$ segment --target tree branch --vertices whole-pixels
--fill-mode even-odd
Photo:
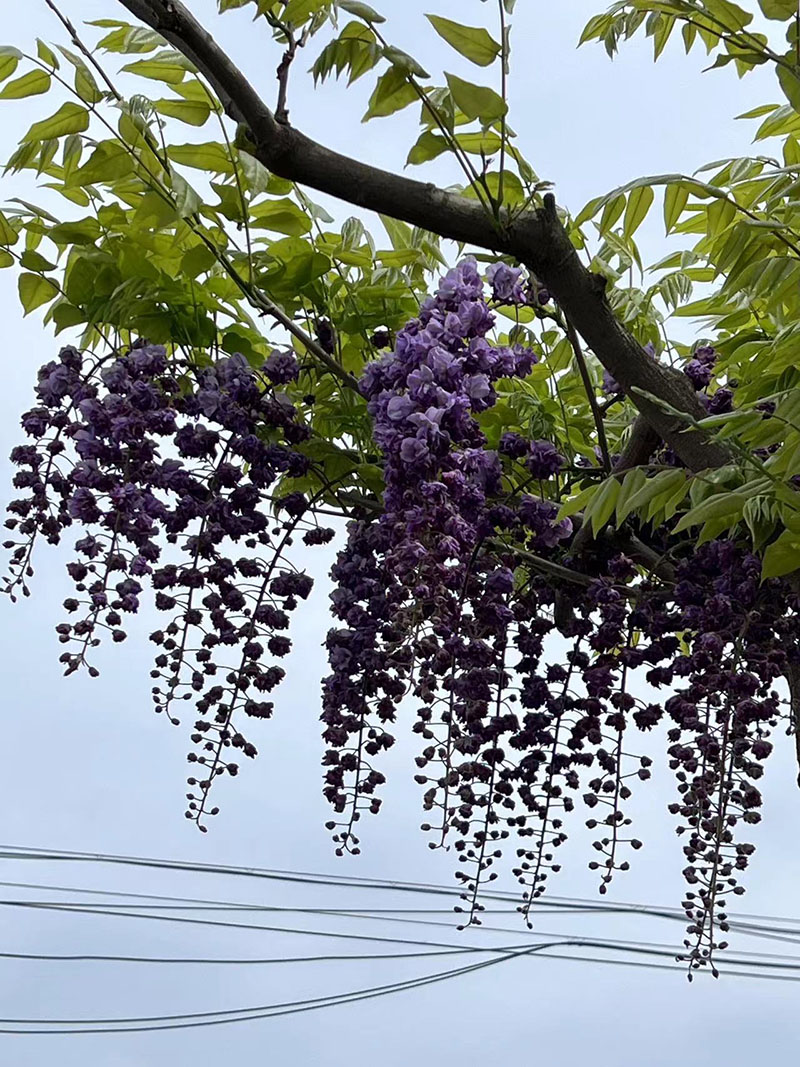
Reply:
[[[612,467],[603,418],[599,410],[593,382],[592,382],[584,354],[582,350],[578,336],[570,321],[566,319],[562,324],[574,354],[589,405],[591,409],[596,429],[600,451],[605,469],[609,473]]]
[[[512,218],[505,213],[495,220],[475,201],[369,165],[330,150],[287,125],[279,123],[240,70],[180,0],[118,0],[132,14],[163,36],[193,63],[213,88],[230,118],[246,127],[253,155],[275,174],[361,207],[398,218],[446,238],[511,255],[527,266],[553,295],[574,327],[657,433],[692,471],[724,465],[730,458],[726,450],[634,390],[643,390],[698,420],[706,414],[686,378],[651,359],[615,317],[604,295],[606,280],[591,273],[582,264],[558,215],[554,198],[546,195],[544,207]]]
[[[660,437],[641,414],[633,423],[629,439],[623,451],[619,456],[614,466],[614,473],[622,472],[648,463],[661,442]]]

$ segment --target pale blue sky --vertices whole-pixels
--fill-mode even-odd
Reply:
[[[149,700],[150,618],[141,617],[125,646],[102,657],[103,677],[61,679],[53,627],[67,588],[58,554],[40,554],[34,600],[14,607],[0,602],[4,712],[0,842],[23,845],[147,855],[207,862],[350,873],[451,884],[451,858],[430,853],[419,830],[418,790],[411,782],[411,744],[405,741],[386,761],[391,773],[384,813],[364,827],[362,857],[337,862],[322,824],[329,814],[320,796],[319,678],[322,674],[327,560],[318,549],[311,564],[321,577],[311,609],[297,615],[293,669],[281,691],[278,717],[259,732],[260,759],[219,792],[222,813],[204,837],[182,818],[186,739],[151,713]],[[109,1037],[0,1037],[0,1061],[15,1066],[93,1067],[228,1062],[295,1067],[395,1067],[428,1062],[447,1067],[478,1062],[592,1063],[596,1067],[706,1067],[788,1059],[800,1039],[796,986],[728,980],[688,984],[681,975],[529,959],[416,992],[302,1016],[197,1031]],[[574,50],[581,28],[603,0],[517,0],[511,120],[529,159],[571,208],[639,174],[693,169],[712,159],[747,153],[752,129],[732,116],[780,95],[764,71],[740,82],[731,69],[703,75],[701,55],[686,58],[675,41],[657,66],[644,40],[624,47],[613,65],[597,45]],[[96,1016],[198,1011],[325,994],[421,973],[422,964],[330,964],[289,970],[218,968],[206,972],[0,961],[0,992],[5,1016]],[[7,951],[115,951],[163,954],[260,955],[331,951],[315,939],[172,929],[166,924],[52,915],[0,907],[0,949]],[[315,92],[301,72],[311,64],[304,57],[292,79],[290,102],[294,124],[334,147],[386,167],[401,167],[414,133],[412,115],[360,125],[367,83],[350,93],[330,84]],[[782,739],[768,774],[766,815],[744,905],[748,911],[799,915],[800,856],[794,846],[800,809],[790,741]],[[357,906],[366,898],[244,885],[217,877],[0,862],[0,878],[279,903]],[[673,787],[659,757],[656,775],[631,807],[645,845],[629,875],[613,884],[616,898],[677,905],[681,899],[681,851],[665,808]],[[0,304],[6,339],[0,458],[19,440],[18,415],[28,405],[36,369],[59,347],[35,315],[22,319],[12,270],[0,272]],[[383,0],[390,40],[416,55],[429,70],[456,69],[422,16],[428,10],[477,23],[490,9],[475,0]],[[190,0],[270,100],[278,53],[269,36],[241,13],[214,20],[212,0]],[[64,41],[43,0],[17,4],[2,4],[4,40],[31,49],[35,36]],[[541,927],[598,935],[677,941],[678,928],[641,922],[550,919]],[[591,896],[596,887],[579,832],[552,891],[561,895]],[[2,156],[44,105],[35,101],[2,107]],[[115,0],[63,0],[73,21],[125,15]],[[0,196],[35,196],[31,178],[0,180]],[[642,230],[644,249],[652,261],[663,252],[659,223]],[[10,496],[9,467],[2,463],[0,497]],[[440,164],[429,169],[432,180],[456,178]],[[437,927],[433,940],[459,940],[454,931]],[[515,889],[510,873],[499,888]]]

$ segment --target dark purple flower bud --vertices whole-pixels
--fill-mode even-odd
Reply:
[[[530,446],[530,442],[519,434],[510,430],[502,435],[499,443],[498,450],[501,454],[517,459],[521,458],[528,453]]]
[[[382,328],[375,331],[370,338],[370,343],[374,348],[379,350],[390,346],[391,342],[391,338],[388,330]]]
[[[544,440],[539,440],[531,443],[525,465],[534,477],[541,479],[546,479],[556,474],[564,464],[565,460],[552,443]]]
[[[299,373],[299,366],[296,358],[292,352],[275,350],[264,363],[264,372],[271,382],[275,384],[286,384],[296,379]]]
[[[67,505],[70,516],[86,524],[98,522],[101,516],[94,494],[88,488],[77,488],[72,495]]]
[[[697,390],[703,389],[708,386],[711,381],[713,374],[712,366],[693,358],[683,369],[683,372]]]
[[[334,354],[336,347],[336,336],[335,331],[330,321],[326,318],[318,318],[315,323],[315,331],[317,340],[323,350],[329,354]]]

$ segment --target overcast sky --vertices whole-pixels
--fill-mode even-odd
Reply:
[[[0,660],[3,672],[2,843],[452,884],[451,857],[429,852],[419,830],[419,798],[407,739],[386,760],[391,776],[382,816],[364,826],[362,857],[337,861],[322,823],[329,815],[320,795],[319,678],[325,670],[321,647],[327,623],[324,550],[316,550],[309,564],[320,577],[313,605],[293,621],[296,647],[275,720],[258,731],[259,760],[218,791],[221,814],[204,837],[182,818],[187,736],[151,714],[149,697],[150,617],[139,618],[126,645],[103,657],[101,679],[61,678],[54,627],[67,586],[57,553],[39,555],[35,599],[22,605],[0,604]],[[681,974],[529,958],[415,992],[293,1017],[183,1032],[116,1036],[0,1037],[0,1060],[16,1067],[216,1063],[399,1067],[418,1062],[450,1067],[478,1062],[590,1063],[599,1067],[741,1064],[791,1055],[800,1037],[797,986],[728,978],[689,985]],[[571,208],[639,174],[694,169],[710,160],[749,153],[753,127],[732,116],[780,96],[770,74],[760,72],[740,82],[730,68],[702,75],[702,56],[684,57],[676,39],[656,66],[644,40],[626,46],[612,64],[598,45],[574,50],[583,25],[603,0],[519,0],[514,18],[512,121],[528,158]],[[1,1015],[11,1018],[128,1016],[211,1010],[323,995],[424,974],[423,962],[198,968],[84,963],[45,964],[0,958]],[[225,956],[295,955],[359,949],[314,938],[40,912],[0,906],[0,951]],[[216,876],[0,860],[0,879],[257,902],[335,907],[388,906],[377,894],[329,889],[308,891]],[[768,773],[766,814],[744,904],[748,911],[799,916],[798,793],[790,740],[781,738]],[[304,57],[292,79],[290,103],[294,124],[334,147],[385,167],[400,168],[414,135],[411,116],[360,125],[366,89],[347,93],[333,86],[312,90]],[[682,854],[666,807],[673,788],[660,760],[655,780],[641,789],[631,812],[645,844],[629,875],[614,882],[615,899],[677,905],[681,898]],[[12,270],[0,273],[6,375],[1,397],[0,456],[19,440],[18,417],[30,400],[36,369],[59,347],[35,315],[23,320]],[[491,9],[475,0],[383,1],[388,36],[433,71],[456,69],[422,16],[426,9],[477,23]],[[263,28],[239,13],[216,19],[212,0],[191,0],[191,9],[203,17],[271,101],[278,51]],[[642,920],[542,917],[538,929],[679,943],[680,927]],[[3,1],[4,41],[32,50],[36,35],[66,43],[43,0]],[[553,893],[587,898],[597,891],[578,832]],[[48,107],[41,100],[3,105],[1,155],[8,156],[22,131]],[[379,923],[368,926],[382,935],[459,942],[456,930]],[[63,0],[73,21],[125,15],[115,0]],[[515,933],[474,935],[470,943],[509,943],[525,937],[513,914],[498,922]],[[0,180],[0,195],[37,198],[32,178]],[[651,262],[664,250],[657,222],[641,232]],[[10,496],[9,467],[1,465],[2,498]],[[430,177],[450,182],[456,176],[434,166]],[[0,887],[0,899],[21,896],[18,889]],[[516,887],[509,873],[497,884],[506,891]],[[365,931],[367,924],[340,925],[329,928]]]

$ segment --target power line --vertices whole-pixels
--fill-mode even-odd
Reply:
[[[179,917],[121,912],[87,906],[77,909],[74,904],[21,901],[0,901],[0,905],[117,917],[189,922],[193,924],[223,926],[316,937],[400,943],[405,945],[425,947],[432,950],[424,953],[391,954],[385,957],[375,954],[364,956],[316,957],[316,959],[353,959],[410,958],[421,955],[480,952],[507,954],[524,950],[525,945],[493,946],[455,945],[444,943],[392,938],[317,929],[220,923],[213,920],[191,919],[183,920]],[[541,938],[559,938],[554,944],[579,943],[583,946],[620,951],[645,952],[677,958],[683,950],[677,946],[650,941],[582,936],[578,938],[573,934],[545,931],[525,932],[525,936]],[[733,963],[740,963],[755,966],[780,966],[787,970],[800,970],[800,957],[776,953],[740,952],[727,958]],[[310,962],[315,957],[279,957],[267,962]],[[764,959],[782,962],[773,964],[761,963]],[[487,931],[498,928],[485,927]],[[444,952],[432,951],[443,948]]]
[[[89,915],[105,915],[111,917],[147,919],[227,928],[348,938],[442,948],[459,948],[451,944],[353,934],[250,923],[231,922],[166,914],[152,914],[152,910],[208,910],[214,908],[233,911],[282,912],[360,920],[380,920],[415,925],[430,925],[453,929],[450,922],[409,917],[405,914],[395,915],[392,909],[371,910],[308,908],[299,909],[268,905],[200,900],[196,898],[171,897],[153,894],[129,894],[108,890],[109,895],[134,897],[140,900],[158,900],[191,901],[191,904],[176,903],[172,905],[104,903],[102,908],[82,902],[62,902],[0,899],[0,906],[60,911]],[[730,918],[730,928],[757,938],[796,944],[800,941],[800,932],[789,928],[767,927],[753,923],[740,922]],[[50,886],[39,883],[0,883],[47,890],[103,895],[108,891],[69,886]],[[530,931],[484,924],[474,928],[475,932],[508,934],[516,937],[532,935]],[[663,918],[686,920],[679,911],[666,914],[659,909],[646,910],[643,904],[637,913]],[[427,914],[427,909],[407,909],[413,913]],[[535,936],[559,936],[536,930]],[[140,914],[147,907],[151,914]]]
[[[27,846],[0,845],[0,860],[7,859],[71,862],[88,862],[118,865],[129,865],[194,873],[206,873],[330,887],[357,888],[448,896],[457,902],[461,899],[459,886],[450,887],[432,883],[415,882],[349,875],[213,864],[122,855],[64,850],[50,850]],[[534,908],[549,909],[550,905],[569,910],[605,913],[625,913],[632,912],[684,921],[685,915],[681,908],[621,901],[612,904],[587,898],[547,896],[542,904],[534,900]],[[751,920],[800,926],[800,917],[791,917],[737,912],[735,922]],[[482,894],[483,898],[491,901],[519,902],[519,896],[486,889]]]
[[[424,986],[474,972],[505,961],[516,955],[530,954],[548,946],[543,945],[529,947],[497,960],[484,961],[463,967],[393,983],[321,997],[216,1012],[190,1013],[150,1017],[132,1017],[119,1019],[77,1020],[50,1020],[0,1019],[0,1027],[38,1026],[38,1029],[0,1029],[0,1033],[54,1034],[134,1032],[198,1027],[249,1021],[261,1018],[290,1014],[369,999]],[[53,1025],[59,1027],[65,1024],[73,1024],[61,1029],[41,1029]]]
[[[6,959],[47,962],[99,962],[145,964],[192,965],[258,965],[333,962],[375,961],[413,959],[462,954],[474,951],[471,947],[455,947],[450,949],[419,952],[326,955],[286,957],[247,958],[193,957],[166,957],[101,954],[66,954],[10,952],[0,951],[0,959]]]
[[[56,893],[66,893],[105,898],[95,904],[78,900],[0,899],[0,906],[86,915],[149,920],[394,945],[423,951],[252,958],[174,957],[0,952],[0,959],[41,961],[185,964],[295,964],[335,961],[414,959],[464,954],[487,954],[493,958],[420,977],[343,993],[276,1004],[207,1012],[92,1020],[0,1019],[0,1033],[110,1033],[183,1028],[247,1021],[340,1005],[417,988],[513,959],[537,954],[544,958],[685,971],[680,948],[648,941],[629,941],[538,931],[524,935],[554,940],[501,946],[465,945],[330,930],[308,929],[175,915],[174,911],[229,911],[308,915],[349,920],[376,920],[451,927],[450,923],[421,917],[442,914],[442,908],[326,908],[257,904],[29,882],[2,881],[1,886]],[[0,846],[0,859],[106,863],[250,877],[288,883],[454,896],[457,891],[436,885],[290,871],[229,867],[133,857]],[[800,981],[800,958],[783,953],[727,953],[723,973],[727,976],[786,981]],[[682,910],[633,903],[601,904],[579,898],[550,898],[539,914],[639,914],[655,918],[686,920]],[[730,927],[752,936],[798,943],[798,918],[748,915],[729,919]],[[516,930],[482,925],[479,932],[520,934]],[[494,891],[484,895],[499,904],[515,898]],[[510,908],[486,909],[489,914],[509,914]],[[600,950],[604,956],[585,955],[586,950]],[[669,957],[673,963],[655,962]]]
[[[176,919],[172,916],[141,914],[115,910],[126,906],[122,903],[108,904],[104,901],[102,909],[78,901],[0,900],[0,905],[115,917]],[[439,946],[443,951],[362,956],[286,957],[272,958],[263,962],[304,962],[323,959],[364,959],[397,958],[456,953],[467,951],[493,951],[506,952],[514,949],[479,946],[461,946],[402,939],[401,943],[416,946]],[[370,919],[392,915],[392,909],[378,909],[381,915],[375,915],[370,911],[363,913],[354,909],[293,909],[261,905],[203,900],[200,904],[201,909],[213,907],[252,910],[281,911],[317,914],[324,917],[343,917],[349,919]],[[197,902],[198,898],[173,897],[155,894],[142,894],[90,889],[78,886],[56,886],[39,883],[0,883],[55,892],[87,893],[95,895],[132,896],[140,900],[169,900],[179,902],[172,905],[159,905],[176,909],[193,906],[179,903],[185,901]],[[624,950],[631,946],[662,949],[672,956],[680,953],[680,948],[652,942],[602,938],[581,939],[583,945]],[[288,927],[269,927],[259,926],[255,928],[275,932],[360,940],[377,940],[367,936],[336,931]],[[754,953],[739,953],[736,962],[766,958],[783,961],[783,965],[792,969],[798,958],[784,954]],[[575,935],[538,930],[534,936],[551,938],[570,939]],[[518,933],[504,928],[480,927],[480,931],[493,932]],[[138,902],[126,905],[141,910],[153,908],[152,904],[145,905]],[[187,920],[201,924],[218,925],[213,920]],[[419,924],[427,921],[404,918],[396,920]],[[401,909],[426,914],[434,909]],[[26,958],[29,954],[3,954],[13,958]],[[238,928],[242,924],[224,924]],[[242,928],[254,928],[251,924]],[[401,940],[380,938],[379,940]]]
[[[49,910],[84,915],[102,915],[120,918],[138,919],[252,931],[258,931],[380,943],[387,943],[432,948],[460,949],[464,951],[488,952],[497,951],[491,947],[479,946],[456,946],[449,943],[444,943],[378,935],[350,933],[338,931],[326,931],[250,923],[237,923],[219,920],[193,918],[170,915],[155,915],[126,912],[122,913],[101,908],[84,908],[76,909],[70,906],[54,903],[29,905],[20,900],[12,905],[21,908],[29,907],[33,910]]]
[[[465,975],[516,958],[541,953],[543,958],[639,967],[656,970],[683,970],[679,966],[636,960],[624,961],[598,957],[569,955],[550,951],[572,945],[583,946],[583,941],[546,943],[521,949],[495,960],[489,960],[421,977],[344,993],[280,1003],[212,1012],[89,1020],[62,1020],[0,1019],[0,1033],[37,1035],[142,1032],[193,1028],[253,1021],[347,1004],[419,988]],[[731,970],[725,974],[735,977],[754,977],[782,981],[800,981],[800,976],[772,974],[751,974],[745,971]]]

